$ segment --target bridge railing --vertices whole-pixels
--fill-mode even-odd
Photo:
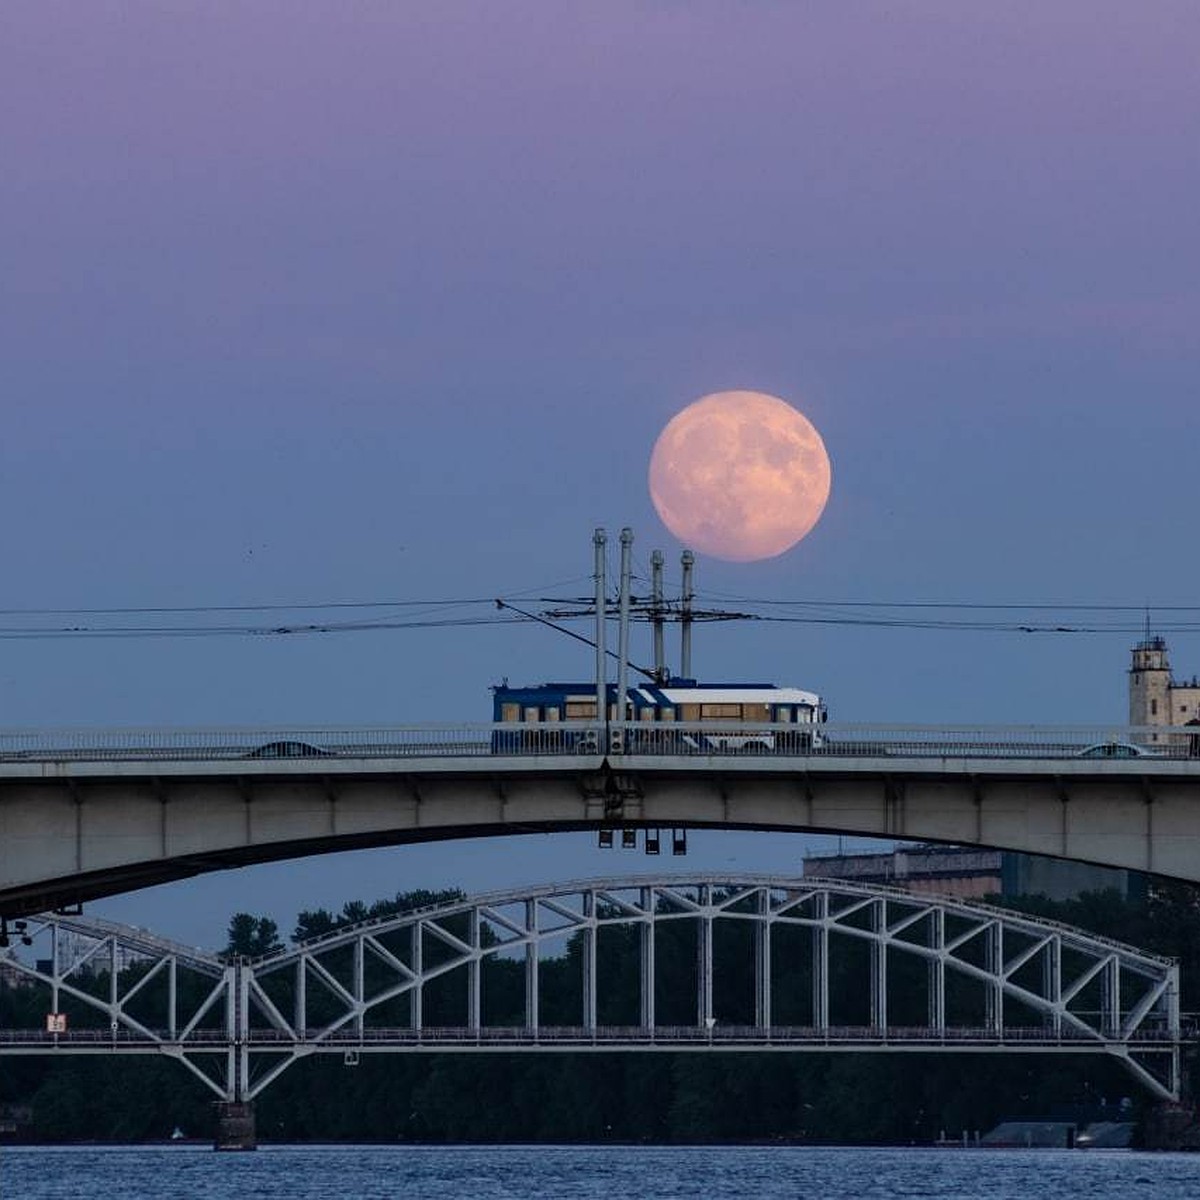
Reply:
[[[888,1042],[952,1044],[1050,1044],[1091,1045],[1101,1038],[1067,1026],[1057,1029],[1045,1025],[1007,1026],[1002,1029],[950,1026],[937,1030],[922,1026],[769,1026],[714,1025],[713,1030],[694,1025],[645,1027],[633,1026],[540,1026],[534,1029],[520,1026],[458,1027],[371,1027],[361,1030],[345,1028],[309,1037],[275,1029],[254,1029],[246,1039],[257,1046],[319,1043],[339,1047],[381,1044],[398,1047],[406,1045],[511,1044],[580,1044],[603,1043],[619,1045],[654,1043],[698,1044],[778,1043],[853,1044]],[[157,1046],[179,1040],[166,1029],[143,1032],[122,1027],[118,1029],[74,1029],[67,1033],[48,1033],[40,1029],[0,1029],[0,1045],[45,1046]],[[189,1048],[228,1047],[230,1035],[221,1029],[191,1030],[186,1039]],[[1116,1041],[1150,1045],[1177,1044],[1167,1028],[1137,1030]]]
[[[833,724],[819,725],[713,722],[627,723],[549,722],[485,724],[426,724],[409,726],[143,729],[0,730],[0,763],[93,761],[226,761],[269,762],[274,760],[625,756],[683,758],[764,756],[806,758],[863,758],[1200,759],[1200,727],[1032,726]]]

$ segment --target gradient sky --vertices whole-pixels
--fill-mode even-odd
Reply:
[[[1199,8],[1192,0],[828,3],[270,3],[7,2],[0,7],[0,490],[4,609],[495,596],[572,580],[586,591],[592,527],[634,526],[639,557],[679,551],[651,507],[644,474],[655,436],[678,409],[707,392],[746,387],[784,396],[816,424],[834,460],[833,494],[819,527],[793,553],[758,565],[699,560],[699,586],[736,597],[1196,604],[1200,330]],[[0,645],[0,725],[33,726],[486,720],[490,682],[588,674],[588,651],[539,629],[501,628],[243,640],[5,641]],[[820,690],[838,720],[1121,722],[1130,638],[733,625],[697,634],[696,671],[708,679],[760,677]],[[233,907],[273,912],[287,928],[297,907],[426,886],[483,887],[639,867],[578,837],[401,849],[245,870],[95,907],[205,943],[217,940]],[[777,871],[796,867],[799,838],[698,837],[695,861]],[[1177,670],[1200,672],[1200,636],[1170,636]]]

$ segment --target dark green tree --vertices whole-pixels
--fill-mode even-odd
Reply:
[[[276,922],[266,917],[256,917],[250,913],[239,912],[232,916],[228,925],[226,945],[220,956],[227,961],[240,957],[251,958],[274,953],[283,948]]]

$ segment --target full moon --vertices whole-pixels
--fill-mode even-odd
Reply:
[[[708,394],[680,411],[664,428],[653,449],[649,470],[650,495],[662,521],[678,539],[696,550],[727,561],[746,562],[779,556],[802,540],[819,521],[831,489],[831,464],[821,436],[805,416],[781,399],[762,393],[741,390]]]

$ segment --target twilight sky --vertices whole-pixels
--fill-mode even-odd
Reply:
[[[219,605],[571,594],[588,588],[591,528],[634,526],[639,558],[679,548],[655,517],[644,478],[653,441],[676,410],[705,393],[744,387],[782,395],[814,421],[833,458],[833,492],[821,524],[793,553],[758,565],[699,560],[698,583],[711,597],[1193,605],[1200,580],[1195,534],[1200,346],[1199,9],[1192,0],[866,3],[536,2],[426,4],[12,1],[0,7],[0,538],[4,609]],[[490,683],[588,674],[588,651],[541,629],[497,627],[286,637],[2,640],[0,725],[15,726],[487,720]],[[819,690],[844,721],[1121,722],[1130,633],[1059,636],[739,623],[698,633],[695,666],[705,679],[766,678]],[[277,914],[420,886],[487,887],[643,866],[577,837],[400,849],[244,870],[94,907],[192,940],[215,942],[235,906]],[[696,864],[792,870],[805,843],[793,837],[695,837]],[[1200,672],[1200,635],[1169,634],[1177,671]],[[90,623],[72,617],[0,617],[0,626]]]

